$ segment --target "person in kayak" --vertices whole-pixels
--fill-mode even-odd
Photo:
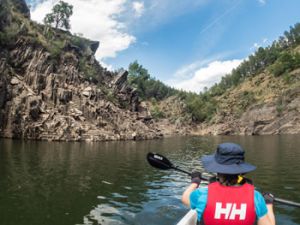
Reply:
[[[217,178],[215,182],[211,182],[207,187],[198,188],[201,181],[201,173],[197,172],[192,172],[192,183],[184,192],[182,198],[182,202],[189,207],[197,210],[198,222],[201,221],[206,225],[212,225],[216,224],[221,225],[252,225],[257,221],[257,225],[275,225],[275,218],[273,210],[273,202],[274,198],[272,194],[268,193],[263,195],[255,190],[254,186],[245,178],[240,176],[256,169],[256,167],[244,161],[244,156],[245,152],[240,145],[233,143],[223,143],[217,146],[216,152],[211,155],[206,155],[201,158],[204,167],[207,172],[217,173]]]

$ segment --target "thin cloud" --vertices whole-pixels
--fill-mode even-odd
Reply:
[[[138,2],[136,1],[132,3],[132,7],[135,13],[135,17],[141,17],[144,11],[145,7],[144,8],[144,3],[142,2]]]
[[[240,3],[240,1],[237,1],[236,3],[232,5],[233,6],[226,10],[226,11],[216,18],[210,23],[203,28],[200,33],[201,34],[208,30],[208,29],[212,27],[216,24],[223,18],[236,8]]]
[[[175,78],[178,79],[186,79],[192,76],[194,72],[201,68],[202,67],[206,65],[213,60],[208,59],[206,60],[200,60],[192,63],[188,65],[184,66],[176,71],[174,75]]]
[[[100,45],[96,55],[97,59],[102,60],[108,57],[115,57],[117,53],[126,49],[137,40],[135,37],[126,31],[126,24],[120,21],[119,17],[126,9],[126,0],[116,0],[112,1],[108,0],[64,0],[73,6],[73,14],[70,19],[71,21],[71,31],[74,33],[81,33],[86,37],[90,39],[100,41]],[[52,8],[59,0],[45,0],[35,6],[31,13],[32,19],[41,22],[46,14],[50,12]]]
[[[175,79],[167,81],[168,84],[173,87],[187,91],[198,93],[204,90],[205,86],[206,87],[208,88],[221,81],[221,77],[229,73],[240,64],[243,60],[237,59],[233,59],[235,60],[221,61],[214,61],[203,67],[193,72],[193,76],[191,78],[187,79]]]
[[[261,5],[265,5],[267,2],[267,0],[258,0],[258,1]]]
[[[144,2],[144,7],[145,9],[143,14],[143,18],[140,22],[140,29],[147,29],[147,31],[152,28],[165,24],[177,17],[184,15],[202,6],[206,5],[210,1],[206,0],[195,0],[191,1],[181,0],[176,0],[176,4],[173,0],[149,0]]]

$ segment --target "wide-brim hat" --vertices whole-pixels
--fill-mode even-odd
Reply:
[[[240,145],[233,143],[221,143],[223,144],[218,145],[217,149],[215,153],[211,155],[206,155],[202,156],[201,160],[206,171],[215,173],[230,174],[242,174],[250,172],[256,169],[256,166],[253,165],[245,162],[244,156],[245,152]]]

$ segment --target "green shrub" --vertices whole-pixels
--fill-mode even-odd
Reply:
[[[84,77],[85,78],[89,80],[95,82],[93,83],[98,83],[98,78],[99,80],[97,69],[92,65],[90,65],[85,57],[81,57],[79,60],[79,71],[83,73]]]
[[[282,77],[285,83],[287,84],[291,84],[293,81],[294,80],[292,75],[289,73],[287,72],[283,74]]]
[[[72,44],[78,47],[82,50],[84,51],[86,48],[86,44],[83,38],[76,36],[72,36],[71,41]]]
[[[185,100],[188,112],[192,115],[192,120],[195,122],[200,122],[209,121],[213,117],[216,112],[216,103],[214,99],[207,96],[193,94],[189,94],[189,95]]]
[[[165,118],[165,115],[163,111],[161,111],[157,105],[154,105],[152,109],[151,108],[151,113],[152,117],[156,119]]]
[[[106,99],[111,102],[115,104],[118,102],[117,98],[112,91],[109,91],[106,96]]]
[[[52,27],[51,27],[47,25],[45,25],[43,30],[43,34],[46,39],[50,41],[54,39],[55,35],[54,31],[53,31]]]
[[[254,93],[250,91],[245,91],[239,96],[240,98],[240,108],[244,110],[253,103],[255,102],[255,100]]]
[[[285,109],[286,105],[283,95],[281,96],[279,96],[276,103],[276,108],[277,114],[278,116],[282,115],[282,114]]]
[[[57,40],[53,41],[49,44],[48,51],[49,49],[51,59],[56,60],[57,60],[61,57],[60,56],[62,53],[65,46],[65,41]]]
[[[274,63],[271,67],[270,65],[269,71],[276,77],[280,76],[283,72],[284,73],[286,68],[285,67],[282,62],[278,62]]]
[[[270,72],[276,77],[280,76],[295,69],[300,67],[300,55],[299,53],[295,53],[283,52],[276,62],[269,68]]]
[[[15,43],[17,39],[18,34],[20,30],[18,24],[14,23],[7,27],[2,31],[4,32],[0,32],[0,44],[3,45],[10,45]]]

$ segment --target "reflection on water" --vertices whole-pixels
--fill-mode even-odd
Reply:
[[[198,159],[204,154],[212,153],[217,144],[226,141],[233,141],[241,144],[246,150],[247,161],[256,165],[258,169],[249,175],[261,190],[273,192],[279,197],[300,202],[300,184],[299,175],[300,167],[299,136],[289,135],[285,136],[249,137],[186,137],[136,142],[73,143],[24,142],[13,140],[0,140],[0,224],[10,225],[21,224],[33,225],[86,224],[174,224],[188,211],[180,202],[181,195],[190,180],[186,175],[173,171],[160,171],[150,167],[147,163],[145,157],[150,150],[167,156],[175,164],[188,171],[197,170],[202,171],[202,167]],[[278,224],[284,224],[289,225],[300,224],[300,210],[292,207],[277,205],[276,208]]]

